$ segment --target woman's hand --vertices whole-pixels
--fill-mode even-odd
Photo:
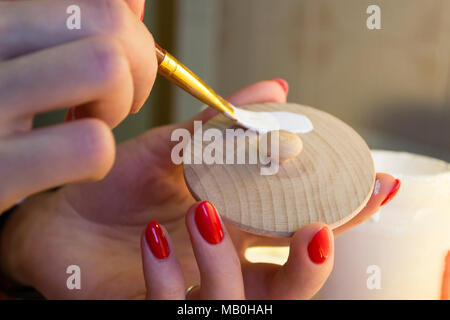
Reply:
[[[112,166],[115,154],[115,144],[110,129],[118,124],[131,112],[137,112],[148,97],[157,73],[157,64],[153,37],[139,20],[144,6],[144,0],[38,0],[34,1],[0,1],[0,182],[0,213],[22,198],[41,190],[71,182],[98,180],[106,175]],[[70,107],[66,117],[67,123],[31,131],[33,118],[35,114]],[[66,21],[70,15],[65,11],[71,5],[78,5],[81,11],[81,29],[70,30],[66,26]]]
[[[250,273],[245,271],[245,264],[242,271],[238,253],[235,249],[230,234],[222,223],[216,210],[211,203],[204,201],[191,207],[186,216],[186,225],[198,267],[200,271],[201,284],[189,293],[188,298],[193,299],[243,299],[247,297],[253,299],[307,299],[312,297],[320,288],[327,278],[333,266],[333,234],[325,224],[316,223],[303,227],[294,234],[290,240],[290,254],[287,262],[283,267],[271,264],[254,264]],[[182,269],[176,256],[176,247],[168,241],[168,233],[156,222],[151,222],[147,227],[141,241],[144,270],[148,299],[185,299],[185,282]]]
[[[182,269],[183,259],[177,260],[177,244],[170,241],[168,231],[155,221],[150,222],[141,239],[142,256],[147,292],[147,299],[257,299],[309,299],[317,293],[328,277],[333,267],[334,251],[334,236],[328,226],[322,223],[314,223],[301,228],[290,238],[281,240],[251,235],[234,228],[234,236],[227,230],[214,206],[207,201],[192,205],[184,219],[200,275],[199,281],[186,296],[186,284]],[[278,245],[282,242],[290,247],[288,261],[282,266],[265,263],[250,263],[245,260],[244,252],[251,240],[253,246],[263,243],[267,245]],[[363,211],[355,219],[334,231],[341,233],[366,219],[389,197],[389,190],[386,191],[387,198],[378,198],[374,196]],[[390,175],[378,175],[377,179],[388,183]]]
[[[144,298],[147,294],[142,269],[140,237],[149,221],[156,220],[168,230],[172,243],[171,251],[176,253],[186,284],[200,284],[200,274],[184,222],[184,215],[195,202],[185,184],[181,167],[172,163],[170,156],[172,147],[178,142],[170,142],[171,133],[177,128],[193,129],[193,120],[184,123],[157,128],[119,146],[114,167],[102,181],[67,186],[55,192],[30,197],[17,209],[4,229],[1,242],[1,250],[8,253],[1,263],[6,273],[21,283],[34,286],[48,298]],[[278,239],[256,236],[228,226],[225,235],[227,247],[231,238],[237,252],[231,251],[227,255],[237,255],[241,263],[247,298],[269,297],[278,298],[309,298],[326,278],[333,259],[332,238],[328,258],[319,266],[314,266],[305,254],[306,247],[314,235],[323,225],[315,224],[301,229],[292,239]],[[286,90],[275,81],[263,81],[248,87],[228,98],[233,104],[238,105],[261,102],[286,102]],[[247,246],[260,245],[291,245],[291,257],[284,267],[266,264],[252,264],[245,260],[244,253]],[[375,212],[391,191],[396,180],[388,175],[380,175],[376,176],[380,184],[379,192],[372,197],[365,209],[339,231],[361,222]],[[66,267],[77,264],[81,270],[81,290],[69,290],[66,285]],[[208,109],[195,118],[205,121],[214,115],[216,111]],[[300,295],[296,290],[306,284]],[[273,280],[270,288],[267,281],[271,276]],[[192,223],[189,229],[192,233],[196,228]],[[297,281],[295,285],[289,286],[290,280]]]

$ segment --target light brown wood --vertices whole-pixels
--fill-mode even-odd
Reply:
[[[329,114],[313,108],[296,104],[282,104],[268,103],[242,107],[254,111],[287,111],[305,115],[313,122],[314,130],[300,136],[303,143],[303,149],[300,155],[286,162],[279,164],[279,172],[273,175],[261,175],[262,164],[217,164],[184,164],[184,174],[187,185],[196,200],[207,200],[214,204],[220,214],[225,221],[253,233],[272,236],[289,236],[299,228],[313,222],[323,222],[329,224],[332,229],[348,221],[362,209],[368,201],[373,190],[375,179],[375,169],[369,148],[361,137],[350,127],[343,122]],[[203,133],[210,128],[217,128],[225,135],[225,130],[234,126],[233,122],[222,115],[218,115],[202,126]],[[203,144],[203,149],[212,142],[203,142],[199,134],[193,136],[191,153],[193,163],[195,156],[199,162],[199,153],[194,152],[194,143]],[[225,136],[223,152],[226,144],[236,141],[234,137]],[[249,134],[247,147],[253,144],[257,136]],[[219,156],[225,157],[225,152]]]
[[[266,136],[266,137],[261,139],[266,139],[267,143],[262,143],[258,146],[262,149],[263,154],[269,156],[267,157],[272,157],[271,142],[271,135],[274,133],[278,134],[278,154],[279,162],[284,162],[294,158],[299,155],[303,148],[303,144],[301,139],[299,135],[285,130],[279,130],[276,132],[269,132],[264,134],[263,137]]]

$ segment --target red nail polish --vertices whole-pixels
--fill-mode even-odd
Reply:
[[[316,233],[308,245],[308,253],[310,258],[314,263],[319,264],[323,263],[327,259],[329,255],[330,247],[330,243],[329,234],[327,228],[323,227]]]
[[[203,201],[197,206],[195,214],[195,221],[199,231],[202,236],[208,243],[213,244],[217,244],[221,242],[224,235],[222,225],[215,208],[211,203],[207,201]]]
[[[289,85],[288,85],[287,81],[283,80],[285,79],[278,78],[273,79],[271,80],[274,81],[278,83],[282,88],[285,93],[287,94],[289,89]]]
[[[156,258],[161,259],[166,259],[169,255],[170,251],[167,240],[161,227],[156,221],[151,221],[148,225],[145,231],[145,238],[152,252]]]
[[[385,205],[386,204],[392,200],[395,196],[399,190],[401,185],[401,181],[398,179],[396,179],[393,187],[391,191],[383,201],[380,205],[381,206]]]
[[[140,19],[142,22],[144,17],[145,11],[145,1],[144,4],[141,15]]]
[[[72,120],[73,120],[73,110],[71,107],[66,113],[64,120],[64,122],[68,122]]]

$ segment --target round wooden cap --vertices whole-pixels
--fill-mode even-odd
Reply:
[[[315,128],[307,133],[299,134],[303,143],[303,149],[298,156],[285,162],[280,163],[277,173],[270,175],[261,175],[261,170],[264,165],[260,163],[250,164],[248,153],[244,164],[226,162],[226,145],[234,142],[235,159],[237,159],[237,139],[225,134],[226,128],[236,128],[234,122],[220,114],[201,126],[201,132],[197,131],[191,140],[190,163],[184,162],[184,173],[187,186],[196,200],[210,200],[225,221],[249,232],[271,236],[289,236],[302,226],[315,222],[323,222],[335,228],[345,223],[358,213],[367,203],[373,190],[375,179],[375,169],[370,150],[364,140],[350,127],[340,120],[329,114],[313,108],[296,104],[283,104],[268,103],[244,106],[240,108],[256,111],[287,111],[307,116]],[[222,154],[214,154],[218,160],[222,156],[224,165],[215,163],[209,164],[202,160],[202,154],[212,150],[207,148],[214,140],[206,141],[201,135],[211,128],[217,128],[224,137]],[[248,137],[246,150],[257,138],[257,134]],[[198,146],[202,146],[203,153],[199,152]]]

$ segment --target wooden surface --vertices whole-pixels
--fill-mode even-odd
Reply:
[[[278,154],[279,162],[285,162],[290,160],[298,156],[302,150],[303,144],[300,135],[294,133],[289,131],[283,130],[275,131],[278,135],[278,144],[277,142],[278,150]],[[273,132],[267,132],[262,135],[263,142],[259,145],[260,150],[269,157],[271,157],[271,146],[272,136]]]
[[[196,200],[208,200],[214,205],[224,220],[252,233],[273,236],[289,236],[299,228],[307,224],[320,221],[328,224],[333,228],[337,227],[349,220],[363,208],[369,199],[373,189],[375,178],[375,170],[370,151],[363,139],[350,127],[335,117],[316,109],[296,104],[269,104],[250,105],[243,108],[255,111],[285,111],[299,113],[307,116],[313,122],[314,130],[300,136],[303,142],[303,149],[299,156],[281,164],[278,173],[271,175],[261,175],[261,164],[184,164],[184,174],[187,185]],[[233,122],[222,115],[218,115],[203,125],[203,132],[209,128],[217,128],[223,132],[234,126]],[[201,137],[194,135],[193,143],[202,143]],[[204,149],[211,142],[203,142]],[[194,157],[194,147],[190,156]],[[231,141],[225,139],[224,145]]]

